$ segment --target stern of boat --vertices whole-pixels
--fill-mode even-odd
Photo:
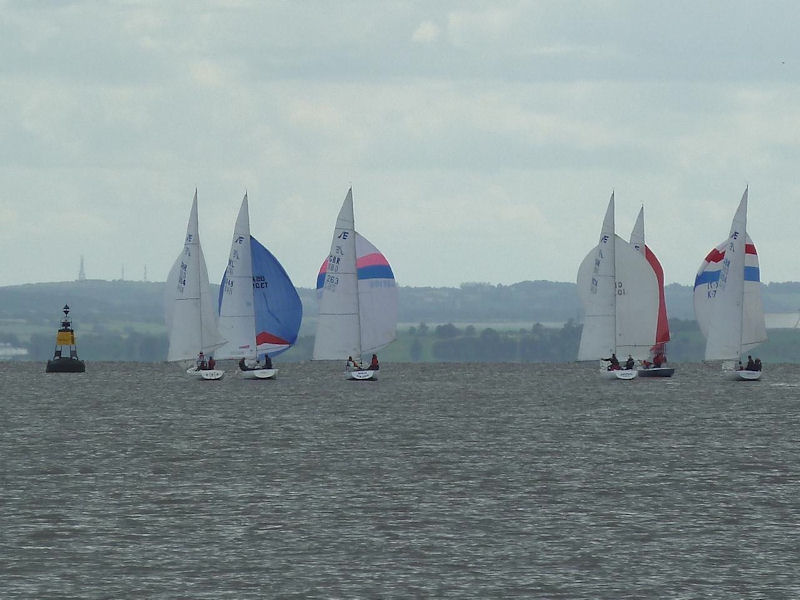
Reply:
[[[239,371],[240,375],[243,379],[254,380],[265,380],[276,379],[278,369],[256,369],[255,370]]]
[[[637,377],[637,371],[634,369],[625,369],[613,370],[601,369],[601,375],[605,378],[611,380],[629,380],[633,379]]]
[[[345,371],[345,380],[366,381],[373,381],[377,380],[377,371],[369,370],[356,370],[352,371]]]
[[[223,378],[224,374],[224,370],[214,369],[208,369],[200,370],[195,367],[187,368],[186,374],[193,378],[204,380],[219,380]]]

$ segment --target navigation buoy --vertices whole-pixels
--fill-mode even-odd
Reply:
[[[64,315],[61,323],[61,327],[57,333],[54,355],[52,360],[48,360],[46,368],[46,373],[81,373],[85,372],[85,362],[78,358],[74,331],[71,325],[71,319],[69,316],[70,308],[66,304],[63,309]]]

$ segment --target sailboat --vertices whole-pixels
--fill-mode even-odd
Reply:
[[[645,258],[656,276],[658,287],[658,296],[657,303],[650,308],[657,313],[657,323],[654,342],[650,352],[651,356],[649,360],[643,362],[638,374],[641,377],[671,377],[674,373],[674,368],[661,366],[666,360],[666,345],[670,338],[669,326],[667,314],[664,290],[664,276],[662,267],[656,256],[645,242],[644,215],[644,208],[642,207],[639,213],[630,237],[630,245]]]
[[[220,333],[228,341],[215,352],[217,357],[223,359],[240,359],[240,375],[247,379],[274,379],[279,371],[271,367],[270,355],[275,356],[290,348],[296,341],[302,317],[302,306],[300,298],[288,275],[275,257],[250,234],[248,198],[245,193],[234,229],[228,264],[220,286],[219,303],[219,321]],[[263,357],[265,361],[264,365],[259,361]]]
[[[605,216],[597,246],[590,251],[580,265],[577,277],[578,293],[585,312],[584,321],[578,354],[578,361],[597,360],[604,356],[629,355],[634,360],[642,360],[648,357],[654,340],[657,323],[657,312],[651,309],[658,304],[658,283],[654,271],[643,255],[615,233],[614,212],[614,194],[612,193]],[[637,369],[614,369],[608,368],[601,371],[607,378],[632,379],[637,376]]]
[[[365,354],[375,352],[396,339],[397,311],[397,287],[391,267],[382,253],[372,244],[355,230],[354,221],[352,188],[350,188],[340,210],[335,227],[329,255],[318,272],[317,285],[319,301],[319,313],[313,353],[313,360],[343,360],[351,358],[360,362]],[[345,371],[345,378],[355,380],[373,380],[377,378],[377,369],[355,367]]]
[[[184,248],[176,260],[167,278],[166,291],[166,319],[169,332],[169,347],[167,361],[193,361],[201,353],[211,359],[213,351],[224,344],[226,340],[219,334],[216,309],[208,279],[207,269],[199,239],[197,208],[197,190],[195,193],[186,232]],[[217,380],[223,377],[224,371],[213,368],[201,369],[199,364],[187,369],[186,373],[191,376],[206,380]]]
[[[740,380],[759,380],[762,373],[760,369],[738,369],[742,355],[767,340],[764,312],[761,296],[760,269],[756,248],[746,230],[748,193],[746,188],[733,219],[728,239],[711,250],[701,264],[696,276],[694,288],[694,306],[696,319],[706,340],[705,361],[722,361],[723,373],[729,378]]]

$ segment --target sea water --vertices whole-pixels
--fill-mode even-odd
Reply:
[[[281,364],[277,381],[243,381],[231,363],[222,382],[190,381],[175,364],[89,363],[85,374],[44,374],[44,363],[0,363],[0,598],[14,598],[796,598],[800,596],[800,366],[767,366],[762,382],[724,382],[715,367],[679,364],[674,378],[609,381],[598,378],[594,368],[574,365],[469,364],[385,364],[378,382],[344,382],[339,363]]]

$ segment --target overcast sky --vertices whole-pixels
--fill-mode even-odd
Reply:
[[[164,280],[182,245],[194,189],[198,189],[201,239],[212,282],[221,280],[241,197],[249,192],[252,233],[278,257],[297,287],[311,287],[328,250],[336,216],[349,186],[353,185],[356,228],[386,254],[401,286],[456,286],[463,282],[513,283],[526,280],[574,281],[579,263],[597,241],[609,195],[615,189],[617,232],[627,240],[640,206],[645,206],[647,242],[663,263],[666,281],[690,284],[705,253],[725,238],[745,185],[750,185],[748,230],[758,249],[763,282],[800,280],[800,265],[793,255],[800,239],[800,5],[795,2],[642,2],[638,1],[438,2],[202,2],[0,1],[0,285],[76,279],[82,254],[88,278],[130,279]]]

